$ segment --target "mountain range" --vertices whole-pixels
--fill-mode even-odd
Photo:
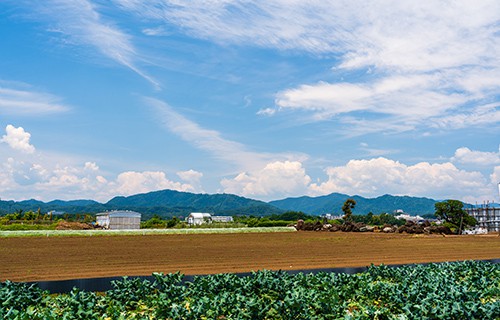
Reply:
[[[288,198],[269,202],[269,204],[284,210],[289,210],[302,211],[309,214],[318,215],[326,213],[342,214],[341,208],[344,202],[350,198],[356,200],[356,207],[352,210],[354,214],[366,214],[370,212],[375,214],[386,213],[392,213],[397,210],[401,210],[410,215],[416,215],[431,214],[435,212],[434,204],[438,201],[432,199],[406,196],[399,196],[385,195],[375,198],[365,198],[357,195],[353,196],[337,193],[333,193],[325,196],[311,197],[305,196],[294,198]]]
[[[67,213],[96,213],[108,210],[133,210],[143,214],[143,219],[147,219],[155,213],[163,217],[186,216],[191,212],[207,212],[219,215],[246,215],[263,216],[282,213],[286,211],[300,211],[313,215],[320,215],[326,213],[341,214],[341,208],[346,199],[351,198],[357,202],[353,214],[366,214],[370,212],[377,214],[386,212],[391,213],[397,210],[402,210],[406,213],[414,215],[434,214],[434,204],[438,201],[431,199],[406,196],[398,196],[386,195],[375,198],[365,198],[357,195],[353,196],[337,193],[323,196],[313,197],[306,196],[265,202],[251,199],[231,194],[199,194],[169,190],[163,190],[128,196],[118,196],[105,203],[89,200],[72,200],[68,201],[58,200],[47,202],[35,200],[13,201],[0,201],[0,214],[11,213],[20,210],[26,211],[31,210],[35,211],[39,209],[44,213],[52,210]]]

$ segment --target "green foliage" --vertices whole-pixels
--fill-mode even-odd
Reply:
[[[271,220],[275,220],[275,221],[279,220],[286,221],[295,222],[300,219],[305,220],[311,219],[313,220],[317,218],[318,217],[314,216],[308,215],[300,211],[287,211],[287,212],[280,214],[274,214],[268,217]]]
[[[165,220],[161,219],[161,217],[157,215],[154,215],[152,218],[146,221],[142,222],[141,223],[140,227],[143,229],[153,229],[151,228],[158,229],[165,228],[167,223]]]
[[[57,225],[57,222],[49,224],[28,224],[20,223],[8,224],[0,225],[0,231],[18,231],[39,230],[55,230]]]
[[[68,294],[50,295],[34,286],[9,282],[0,283],[0,317],[4,319],[498,319],[500,315],[500,265],[474,261],[410,266],[395,268],[384,266],[372,266],[365,272],[351,275],[328,273],[290,275],[282,271],[260,271],[244,277],[239,277],[234,274],[219,274],[195,277],[192,282],[182,283],[183,276],[179,273],[163,275],[155,273],[153,281],[126,278],[113,282],[113,289],[101,294],[74,289]]]
[[[239,223],[253,228],[258,227],[276,227],[287,226],[296,223],[297,220],[283,220],[279,219],[283,215],[274,215],[269,217],[245,217],[239,216],[234,219],[235,223]],[[287,216],[284,217],[293,218],[295,214]],[[307,217],[306,215],[303,216]]]
[[[342,210],[344,214],[344,219],[347,221],[351,221],[352,213],[352,209],[354,209],[356,205],[356,201],[354,199],[350,198],[343,203]]]
[[[464,228],[475,226],[477,224],[477,220],[473,217],[467,214],[467,213],[463,208],[463,202],[456,200],[448,200],[443,202],[439,202],[435,204],[435,213],[436,217],[444,220],[455,227],[454,229],[457,229],[457,233],[461,233]]]
[[[362,222],[368,225],[378,226],[382,226],[386,224],[392,225],[396,225],[400,226],[405,224],[405,221],[403,220],[396,219],[393,215],[385,213],[383,213],[379,215],[367,214],[369,215],[352,215],[351,217],[353,222]]]

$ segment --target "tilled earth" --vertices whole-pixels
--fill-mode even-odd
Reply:
[[[216,234],[104,236],[90,237],[34,237],[0,238],[0,282],[9,279],[15,281],[35,281],[120,276],[150,275],[154,272],[181,272],[188,275],[230,272],[245,272],[262,269],[277,270],[299,270],[308,269],[365,266],[372,264],[393,264],[435,262],[475,259],[500,259],[500,239],[499,235],[463,236],[440,236],[371,233],[289,232],[283,233]]]

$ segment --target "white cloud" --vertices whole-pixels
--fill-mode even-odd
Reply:
[[[52,94],[42,92],[34,91],[32,87],[26,84],[3,81],[0,81],[0,111],[5,114],[29,116],[64,112],[69,110],[69,107],[61,103],[62,99]]]
[[[498,152],[491,152],[473,151],[466,147],[461,147],[455,151],[455,155],[451,159],[451,161],[460,163],[469,164],[473,164],[477,165],[486,166],[500,164],[500,146]]]
[[[10,124],[6,126],[6,135],[4,135],[0,141],[8,144],[12,149],[31,154],[35,152],[35,147],[32,145],[30,143],[31,134],[25,131],[24,128],[20,127],[17,128]]]
[[[473,107],[468,110],[448,114],[448,115],[431,119],[429,125],[434,128],[450,128],[454,129],[489,126],[493,125],[500,122],[500,103],[493,103],[491,104],[481,105]]]
[[[150,36],[167,36],[171,34],[171,32],[170,32],[163,27],[159,26],[161,27],[151,28],[145,28],[142,30],[143,34]]]
[[[301,162],[296,161],[272,162],[259,170],[248,172],[242,172],[233,178],[225,178],[221,182],[224,192],[265,200],[278,199],[286,197],[308,195],[315,196],[324,195],[336,192],[367,197],[376,197],[384,194],[416,196],[433,198],[438,200],[451,198],[471,202],[496,199],[496,179],[500,178],[500,166],[496,167],[490,177],[486,177],[482,172],[462,170],[449,162],[441,163],[434,163],[422,162],[410,165],[382,157],[365,160],[352,160],[344,165],[326,168],[325,172],[328,177],[325,181],[313,181],[306,171]]]
[[[310,188],[311,194],[326,194],[337,192],[367,196],[378,196],[382,194],[426,196],[438,199],[456,198],[468,201],[492,198],[493,190],[491,183],[480,172],[460,170],[451,163],[436,163],[432,164],[425,162],[409,165],[381,157],[367,160],[351,160],[344,166],[330,167],[325,170],[329,180],[319,183],[311,184]]]
[[[60,33],[67,37],[67,43],[81,45],[92,46],[98,50],[105,56],[130,69],[148,81],[159,89],[159,83],[136,66],[136,62],[138,54],[130,39],[131,37],[115,25],[109,22],[105,22],[97,10],[97,6],[88,0],[51,0],[42,2],[36,1],[27,1],[28,5],[36,12],[35,19],[46,19],[51,25],[51,31]]]
[[[380,68],[392,68],[418,71],[478,64],[489,59],[498,61],[498,15],[500,4],[494,0],[478,2],[465,0],[452,2],[379,0],[370,2],[346,0],[326,1],[307,1],[272,0],[263,2],[233,1],[196,1],[184,2],[164,0],[143,1],[129,0],[113,0],[121,7],[142,17],[160,23],[176,25],[190,35],[222,43],[245,44],[288,50],[301,50],[313,53],[341,53],[342,68],[359,68],[369,66]]]
[[[177,172],[177,174],[182,180],[187,182],[193,184],[199,185],[200,181],[200,180],[203,176],[203,173],[191,169],[186,171],[181,171]]]
[[[260,109],[257,113],[257,115],[270,116],[274,115],[275,114],[277,110],[272,108],[263,108],[265,109]]]
[[[223,179],[221,182],[224,192],[237,194],[252,197],[267,198],[281,196],[288,196],[300,194],[305,192],[311,179],[306,173],[300,162],[296,161],[276,161],[266,165],[265,167],[257,171],[251,172],[242,172],[232,179]]]
[[[175,181],[168,178],[166,173],[162,171],[128,171],[119,173],[115,175],[102,170],[97,163],[92,161],[82,162],[78,159],[74,159],[60,155],[36,151],[30,154],[20,153],[13,156],[6,157],[7,152],[2,152],[9,147],[0,145],[0,193],[3,199],[21,200],[35,197],[41,200],[47,201],[57,199],[69,200],[74,199],[92,199],[104,202],[117,195],[128,195],[164,189],[171,189],[180,191],[201,192],[201,185],[197,179],[203,174],[193,170],[183,171],[185,178],[191,178],[192,183]]]
[[[144,193],[157,190],[168,189],[183,191],[195,191],[191,185],[172,181],[168,179],[165,173],[160,171],[147,171],[141,172],[127,171],[119,174],[115,182],[112,183],[113,189],[117,195],[130,195],[140,193]]]
[[[93,171],[99,171],[99,166],[94,162],[86,162],[84,166],[85,171],[86,170]]]
[[[473,1],[407,1],[379,0],[370,2],[346,0],[332,1],[299,1],[273,0],[262,2],[234,1],[198,1],[184,2],[164,0],[143,1],[129,0],[113,0],[123,9],[161,25],[175,26],[189,35],[223,44],[249,45],[284,50],[302,51],[324,57],[339,57],[331,73],[338,74],[355,73],[355,77],[348,76],[351,82],[334,81],[305,84],[282,90],[276,95],[276,109],[268,108],[257,111],[259,115],[272,115],[281,110],[304,110],[310,112],[314,121],[339,117],[341,123],[349,122],[358,135],[373,132],[396,132],[423,127],[437,127],[441,130],[500,123],[500,112],[498,105],[488,108],[482,107],[496,100],[500,92],[500,53],[499,20],[500,4],[497,0]],[[357,125],[372,119],[372,112],[384,118],[375,120],[381,124],[376,127]]]
[[[363,142],[361,143],[360,144],[360,149],[367,155],[365,156],[374,157],[378,157],[384,155],[386,155],[397,152],[395,150],[385,149],[381,149],[370,147],[367,143]]]
[[[500,166],[495,166],[493,172],[490,176],[491,183],[495,185],[496,185],[500,184]],[[500,197],[500,186],[498,186],[498,190],[499,194],[498,194]]]
[[[166,103],[157,99],[149,98],[145,98],[146,103],[154,108],[159,115],[159,118],[167,129],[177,135],[197,148],[207,151],[215,158],[237,166],[239,170],[256,170],[260,168],[270,161],[277,159],[281,160],[288,159],[296,159],[304,156],[293,154],[278,154],[260,153],[249,151],[247,147],[238,142],[223,138],[218,131],[206,129],[175,111],[173,108]]]
[[[296,88],[288,89],[278,93],[276,97],[276,104],[279,109],[304,110],[312,114],[313,119],[321,120],[339,116],[342,122],[350,122],[357,131],[364,133],[379,131],[404,131],[413,129],[417,127],[430,127],[457,128],[465,126],[475,126],[488,123],[492,124],[500,121],[500,108],[493,104],[469,108],[468,105],[477,101],[478,96],[472,92],[466,92],[464,87],[461,93],[455,91],[460,88],[457,83],[453,90],[449,88],[458,79],[452,79],[444,71],[434,74],[414,75],[416,74],[388,76],[370,83],[327,83],[323,82],[313,85],[302,85]],[[363,126],[355,113],[361,111],[369,115],[374,125]]]

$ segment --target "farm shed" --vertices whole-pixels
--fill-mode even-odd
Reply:
[[[204,223],[208,223],[212,221],[212,218],[210,214],[209,213],[193,212],[187,217],[187,220],[188,224],[193,225],[200,225]]]
[[[100,226],[106,229],[117,230],[140,229],[141,214],[136,212],[130,211],[111,211],[109,212],[98,213],[96,216],[96,223]]]

